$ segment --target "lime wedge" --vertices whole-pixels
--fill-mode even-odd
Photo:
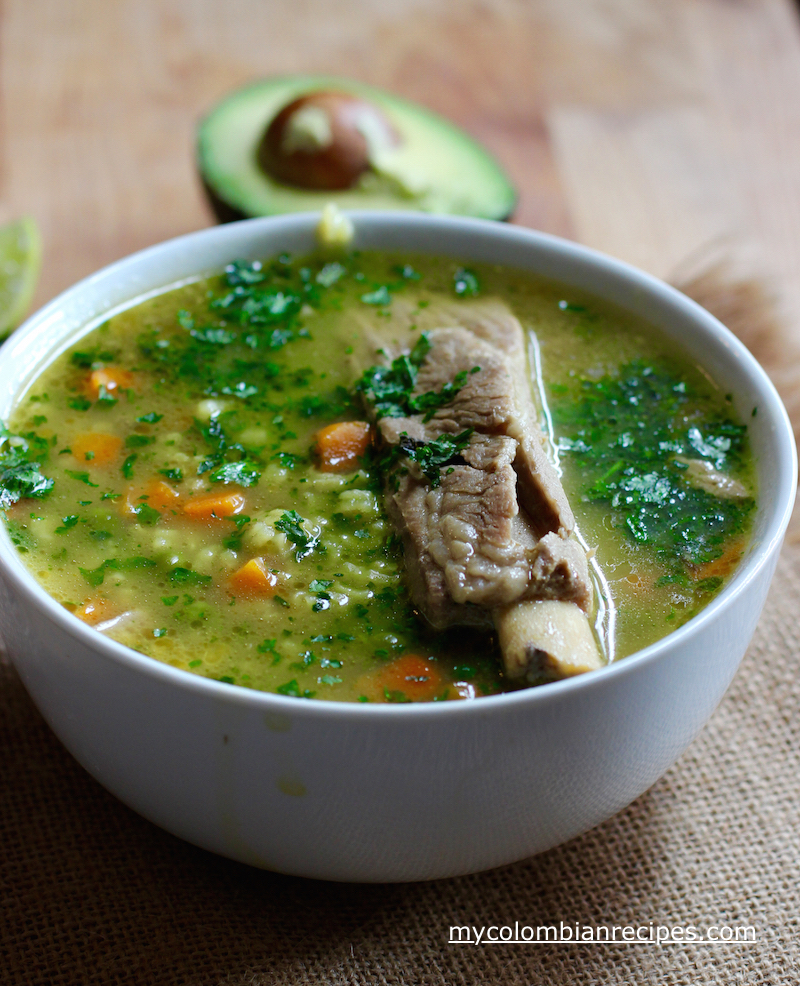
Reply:
[[[41,259],[41,241],[37,225],[32,217],[26,216],[0,228],[0,342],[4,339],[20,324],[30,305],[38,278]]]

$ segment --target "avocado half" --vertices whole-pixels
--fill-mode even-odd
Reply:
[[[343,209],[397,209],[507,220],[516,204],[516,191],[498,162],[480,145],[458,127],[428,109],[362,83],[332,76],[306,76],[273,77],[253,84],[226,97],[201,121],[198,131],[198,166],[214,211],[220,221],[320,209],[331,201]],[[354,187],[339,191],[308,190],[279,182],[267,174],[258,162],[258,148],[268,124],[284,106],[301,96],[314,91],[332,91],[351,94],[379,107],[400,136],[401,142],[361,177]]]

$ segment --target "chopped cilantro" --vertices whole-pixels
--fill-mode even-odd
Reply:
[[[243,459],[237,462],[228,462],[211,472],[209,479],[214,482],[233,483],[243,487],[248,487],[258,483],[261,473],[255,464],[250,459]]]
[[[62,526],[60,526],[55,529],[55,533],[64,533],[73,527],[79,522],[79,515],[69,515],[62,518]]]
[[[157,566],[155,561],[145,557],[134,556],[126,559],[106,559],[98,568],[91,570],[79,568],[80,572],[89,584],[96,587],[102,584],[107,570],[126,571]]]
[[[38,462],[32,461],[26,461],[23,457],[14,464],[9,464],[15,461],[14,449],[11,454],[0,455],[0,508],[4,508],[24,497],[40,498],[47,494],[54,485],[54,480],[43,475]]]
[[[272,456],[272,460],[277,460],[283,468],[293,469],[300,463],[304,462],[304,457],[296,454],[281,451]]]
[[[100,408],[110,409],[118,403],[118,399],[109,391],[104,384],[100,384],[96,405]]]
[[[330,596],[327,591],[333,584],[333,580],[319,579],[313,579],[309,585],[309,590],[315,593],[317,598],[312,607],[313,612],[320,612],[330,608]]]
[[[426,333],[422,334],[410,353],[399,356],[388,366],[374,366],[366,370],[356,385],[356,389],[372,404],[378,417],[388,416],[395,417],[405,416],[408,412],[408,400],[415,385],[418,371],[432,346]]]
[[[398,449],[399,453],[416,462],[433,487],[438,487],[440,483],[440,471],[443,467],[465,463],[460,454],[469,444],[474,429],[469,428],[456,435],[443,435],[429,443],[419,442],[403,434]]]
[[[721,556],[728,538],[744,531],[755,504],[751,498],[720,497],[691,482],[685,459],[702,460],[718,470],[735,470],[742,463],[747,428],[704,411],[686,382],[678,378],[668,365],[653,365],[637,360],[622,367],[618,375],[580,381],[577,393],[557,397],[553,405],[556,423],[567,436],[560,441],[561,450],[570,456],[583,477],[583,495],[610,508],[612,523],[636,541],[651,548],[671,573],[664,577],[687,583],[694,569]],[[706,580],[695,584],[700,591],[712,591]]]
[[[316,592],[324,591],[333,585],[333,580],[315,579],[309,584],[309,591]]]
[[[142,448],[156,442],[155,436],[150,436],[138,434],[131,434],[126,437],[125,446],[129,448]]]
[[[377,417],[400,417],[424,412],[424,422],[430,420],[437,409],[450,403],[466,383],[468,375],[467,370],[457,373],[452,382],[446,382],[439,392],[428,392],[412,397],[419,368],[425,360],[431,347],[428,335],[423,332],[411,352],[395,359],[390,366],[374,366],[365,371],[355,387],[373,406]],[[471,372],[477,372],[480,368],[474,367]]]
[[[115,353],[105,350],[97,348],[90,351],[76,351],[71,354],[71,362],[77,367],[84,369],[90,369],[106,363],[114,362],[116,358]]]
[[[347,272],[347,268],[337,262],[332,262],[324,265],[317,274],[315,279],[317,283],[327,288],[332,286],[344,276]]]
[[[124,478],[129,479],[133,477],[133,467],[138,455],[134,453],[126,457],[121,467],[121,472]]]
[[[27,528],[12,519],[8,518],[6,524],[10,538],[20,553],[26,553],[36,546],[36,540]]]
[[[99,484],[91,482],[89,473],[85,472],[78,472],[66,469],[63,471],[70,477],[91,487],[97,487]],[[0,476],[0,482],[2,482],[2,476]]]
[[[176,467],[177,468],[168,468],[157,471],[160,474],[173,481],[179,483],[183,481],[183,473],[181,469]]]
[[[158,414],[154,412],[151,412],[140,416],[135,419],[139,422],[152,424],[160,422],[164,416],[163,414]]]
[[[150,506],[146,503],[137,504],[132,511],[136,516],[138,521],[143,524],[151,526],[158,522],[161,516],[159,511]]]
[[[477,296],[480,292],[480,285],[477,277],[474,272],[466,268],[458,268],[454,275],[454,292],[459,297],[472,297]]]
[[[385,701],[389,703],[408,703],[411,701],[405,693],[400,690],[391,690],[384,686],[383,692]]]
[[[298,561],[310,554],[318,546],[319,538],[307,533],[301,525],[307,522],[295,510],[291,510],[284,513],[275,523],[275,528],[285,534],[288,540],[295,545],[295,556]]]
[[[275,653],[277,641],[276,639],[266,639],[257,646],[256,650],[260,653]]]
[[[199,585],[208,583],[212,581],[211,575],[203,575],[184,567],[175,567],[168,572],[170,581],[176,584],[191,585]]]
[[[331,658],[323,657],[320,661],[320,667],[323,668],[331,667],[337,669],[343,667],[344,663],[343,661],[335,658]]]
[[[4,425],[0,422],[0,508],[5,508],[25,497],[41,498],[47,494],[54,485],[54,480],[43,475],[41,471],[41,460],[48,455],[50,443],[33,432],[27,433],[23,436],[16,436],[21,440],[12,444],[10,439],[14,438]]]
[[[392,300],[392,296],[387,285],[382,285],[372,291],[361,295],[361,301],[367,304],[377,306],[387,306],[391,304]]]
[[[228,345],[237,339],[237,333],[222,328],[209,327],[200,329],[191,329],[190,332],[191,337],[201,342],[213,345]]]

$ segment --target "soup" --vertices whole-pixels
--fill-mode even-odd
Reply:
[[[408,533],[386,504],[408,475],[434,492],[466,470],[481,429],[456,426],[414,438],[406,425],[393,446],[388,436],[393,421],[415,421],[422,429],[443,421],[471,385],[487,376],[493,353],[481,339],[474,360],[458,343],[472,327],[509,321],[522,326],[527,352],[513,370],[523,375],[552,459],[576,519],[566,544],[579,545],[588,588],[580,601],[599,662],[621,659],[687,621],[723,587],[746,547],[753,506],[753,473],[744,424],[734,420],[729,396],[652,328],[592,298],[520,272],[429,257],[350,253],[232,264],[225,273],[165,291],[111,316],[51,363],[19,401],[3,434],[0,492],[10,534],[34,576],[66,608],[110,637],[158,660],[224,682],[296,697],[368,702],[438,701],[482,696],[549,679],[547,665],[514,681],[487,612],[499,612],[496,598],[483,609],[468,598],[449,622],[426,609],[415,590]],[[427,391],[414,388],[446,343],[465,367]]]

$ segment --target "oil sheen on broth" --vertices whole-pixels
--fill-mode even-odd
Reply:
[[[430,631],[415,613],[404,586],[402,552],[383,510],[378,452],[359,444],[358,426],[343,438],[330,424],[366,420],[356,385],[364,369],[380,361],[375,339],[408,348],[437,323],[437,304],[475,306],[502,297],[531,335],[531,383],[583,539],[594,556],[595,626],[604,655],[618,660],[681,625],[710,600],[730,575],[746,547],[753,504],[753,472],[744,426],[734,420],[730,398],[649,326],[576,291],[511,270],[419,256],[356,253],[334,259],[320,255],[232,265],[225,274],[166,291],[114,315],[54,360],[17,404],[3,441],[3,498],[10,533],[35,577],[66,608],[115,639],[162,662],[225,682],[297,697],[390,702],[468,698],[507,690],[493,637],[468,630]],[[318,451],[332,434],[332,450]]]

